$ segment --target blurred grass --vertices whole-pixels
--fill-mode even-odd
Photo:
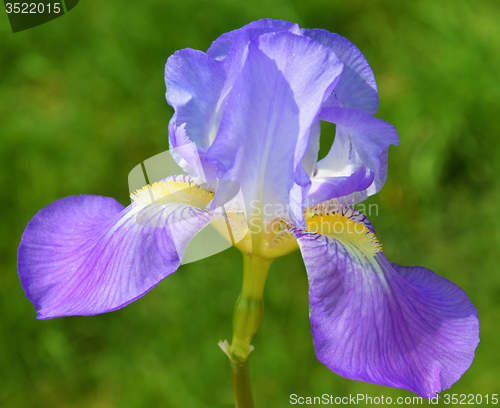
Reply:
[[[128,202],[127,174],[138,162],[167,149],[167,123],[173,112],[164,99],[163,69],[166,59],[177,49],[188,47],[205,50],[218,35],[264,16],[295,21],[303,27],[327,29],[347,37],[363,51],[375,73],[380,91],[380,117],[397,126],[402,144],[390,149],[389,178],[381,193],[367,201],[379,205],[379,212],[370,216],[389,260],[402,264],[427,266],[463,287],[480,313],[481,339],[473,365],[449,393],[496,394],[500,380],[500,343],[498,333],[500,318],[500,220],[498,216],[500,160],[499,122],[500,6],[492,1],[350,1],[201,1],[187,0],[180,2],[81,1],[68,15],[35,28],[12,35],[5,13],[0,18],[0,178],[2,215],[0,222],[0,406],[7,408],[69,407],[74,408],[201,407],[231,402],[230,367],[216,343],[231,336],[232,307],[239,291],[242,262],[236,249],[182,267],[151,292],[122,310],[98,316],[36,321],[34,308],[24,295],[16,273],[16,251],[24,228],[37,211],[61,197],[79,194],[96,194],[114,197],[124,204]],[[305,396],[363,394],[374,396],[412,396],[410,392],[342,379],[315,359],[308,319],[307,280],[299,252],[274,262],[266,288],[266,312],[262,326],[255,338],[250,367],[257,407],[288,407],[291,393]],[[334,136],[326,126],[323,153]]]

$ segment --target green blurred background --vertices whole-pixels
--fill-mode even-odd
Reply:
[[[230,339],[232,309],[241,285],[242,256],[233,249],[181,268],[144,297],[121,310],[97,316],[36,321],[34,307],[24,295],[16,272],[16,251],[25,226],[37,211],[64,196],[85,194],[112,196],[125,205],[129,203],[127,174],[137,163],[167,149],[167,123],[173,112],[164,99],[163,67],[169,55],[178,49],[189,47],[205,50],[218,35],[260,18],[269,17],[294,21],[307,28],[322,28],[344,35],[361,49],[373,68],[379,86],[380,109],[377,115],[397,127],[402,144],[390,148],[389,177],[382,191],[368,201],[380,207],[371,218],[388,259],[403,265],[425,265],[463,287],[479,311],[482,338],[472,366],[447,393],[485,394],[500,393],[500,267],[500,219],[498,215],[500,162],[499,122],[500,10],[499,2],[454,0],[384,1],[285,0],[253,1],[119,1],[93,2],[82,0],[69,14],[41,26],[12,35],[3,10],[0,17],[0,171],[0,406],[5,408],[44,407],[98,408],[173,407],[200,408],[232,401],[229,361],[216,345],[220,339]],[[251,373],[257,407],[286,407],[292,393],[302,396],[366,394],[373,396],[413,396],[411,392],[348,380],[333,373],[315,359],[308,317],[307,277],[299,252],[273,262],[265,292],[266,310],[262,326],[253,341],[256,350],[251,356]],[[323,156],[333,138],[333,129],[324,127]]]

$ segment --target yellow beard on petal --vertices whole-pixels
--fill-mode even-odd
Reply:
[[[208,203],[212,200],[213,196],[210,192],[194,184],[187,182],[173,179],[171,180],[157,182],[137,190],[130,195],[132,201],[145,205],[164,202],[165,203],[172,202],[183,203],[200,208],[205,209]]]
[[[305,213],[307,227],[307,231],[321,234],[331,236],[339,240],[345,244],[354,246],[367,258],[372,257],[377,253],[383,250],[374,233],[372,232],[361,222],[356,221],[349,217],[338,213],[317,214],[310,210]]]

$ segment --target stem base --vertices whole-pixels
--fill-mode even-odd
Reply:
[[[235,408],[254,408],[253,399],[251,391],[250,378],[249,374],[248,359],[241,364],[235,364],[231,362],[233,385],[235,400]]]

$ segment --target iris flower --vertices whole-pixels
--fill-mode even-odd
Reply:
[[[124,207],[112,198],[86,195],[63,198],[41,210],[29,223],[23,235],[18,253],[18,270],[24,290],[36,308],[39,320],[71,315],[91,315],[119,309],[142,296],[179,267],[186,246],[197,233],[210,224],[221,230],[228,224],[232,241],[244,256],[243,288],[235,309],[233,342],[220,344],[234,363],[245,362],[252,348],[250,342],[263,317],[262,293],[267,272],[272,260],[300,248],[309,280],[310,318],[316,357],[333,371],[346,378],[406,389],[428,398],[455,383],[472,363],[479,333],[477,311],[460,287],[424,267],[404,267],[387,261],[369,219],[352,207],[381,189],[387,177],[388,147],[399,143],[395,127],[373,116],[378,108],[378,94],[373,72],[359,49],[343,37],[320,29],[301,29],[294,23],[265,19],[220,36],[205,53],[194,49],[180,50],[168,59],[165,70],[166,98],[175,111],[169,125],[170,150],[186,174],[171,176],[132,194],[132,204]],[[335,139],[327,156],[318,161],[320,120],[336,123]]]

